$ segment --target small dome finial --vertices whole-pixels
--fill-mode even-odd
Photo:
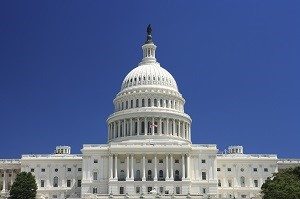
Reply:
[[[147,28],[147,39],[145,43],[146,44],[153,43],[152,38],[152,34],[151,36],[152,30],[150,23]]]

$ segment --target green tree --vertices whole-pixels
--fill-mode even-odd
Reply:
[[[262,186],[262,189],[263,199],[300,199],[300,167],[296,167],[294,168],[286,169],[273,174],[273,176],[268,178]]]
[[[35,177],[29,172],[22,172],[18,174],[15,181],[12,186],[10,192],[10,198],[13,199],[35,199],[37,191],[37,185],[35,179]]]

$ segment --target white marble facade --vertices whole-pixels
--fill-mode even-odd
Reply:
[[[8,197],[10,187],[14,180],[17,173],[21,171],[33,172],[38,186],[38,198],[175,198],[259,198],[261,186],[268,177],[282,168],[292,167],[300,165],[300,160],[279,160],[276,155],[259,155],[243,154],[243,146],[230,146],[227,153],[219,153],[216,144],[191,144],[191,125],[192,121],[189,115],[184,112],[185,100],[179,91],[175,80],[170,73],[163,68],[155,59],[156,47],[152,41],[151,30],[148,29],[147,39],[143,47],[143,58],[136,68],[129,72],[122,83],[121,90],[113,101],[116,110],[107,118],[108,130],[108,139],[107,144],[84,144],[80,155],[71,155],[71,148],[67,146],[58,146],[53,154],[41,155],[23,155],[20,160],[0,160],[0,185],[2,197]]]

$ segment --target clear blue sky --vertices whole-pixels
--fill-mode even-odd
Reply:
[[[193,118],[192,131],[192,140],[194,144],[210,143],[216,144],[221,151],[230,145],[243,145],[245,153],[266,153],[277,154],[281,158],[300,158],[299,148],[300,128],[300,1],[255,1],[69,1],[0,1],[0,158],[19,158],[22,154],[35,153],[52,153],[56,145],[71,145],[73,153],[79,153],[83,144],[96,143],[106,143],[107,137],[106,119],[114,110],[112,101],[119,90],[126,74],[135,67],[142,58],[141,47],[146,37],[146,28],[148,23],[152,23],[154,43],[158,46],[157,59],[175,78],[181,92],[186,100],[185,111]]]

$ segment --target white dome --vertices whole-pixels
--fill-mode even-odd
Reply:
[[[123,81],[121,89],[121,91],[125,89],[140,86],[151,85],[167,87],[170,89],[178,91],[177,85],[175,80],[171,74],[166,70],[160,66],[158,62],[152,63],[144,63],[142,62],[139,66],[130,71]]]

